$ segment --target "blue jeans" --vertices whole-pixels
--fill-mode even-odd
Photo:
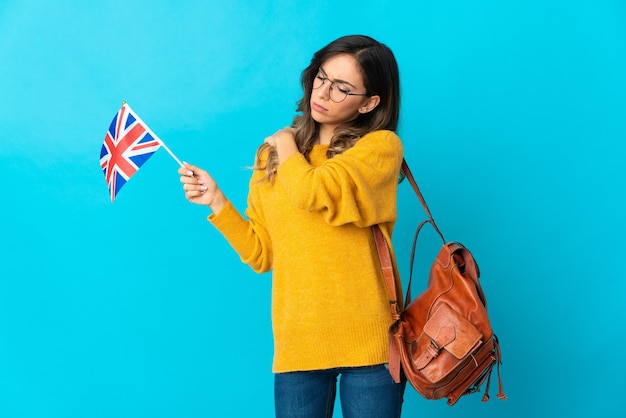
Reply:
[[[405,386],[405,381],[397,385],[391,377],[386,365],[378,365],[362,367],[342,368],[312,371],[281,373],[275,375],[275,406],[277,418],[332,418],[335,400],[337,379],[340,375],[340,395],[341,407],[344,418],[400,418]]]

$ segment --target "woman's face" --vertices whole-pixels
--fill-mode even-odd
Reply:
[[[313,88],[310,100],[310,105],[312,118],[325,128],[334,128],[343,123],[356,119],[359,113],[365,113],[371,110],[377,105],[379,100],[378,96],[365,96],[366,91],[358,63],[353,56],[346,54],[340,54],[330,58],[322,63],[313,84]]]

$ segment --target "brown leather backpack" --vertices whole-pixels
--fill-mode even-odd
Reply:
[[[449,406],[455,404],[461,396],[478,391],[486,380],[486,387],[483,402],[487,401],[492,368],[497,365],[499,384],[498,399],[505,399],[500,378],[501,354],[497,338],[492,330],[487,312],[485,297],[479,281],[479,268],[470,251],[458,242],[446,242],[432,217],[407,164],[403,161],[403,172],[413,187],[429,218],[418,226],[414,239],[411,257],[410,276],[404,308],[401,312],[396,293],[394,271],[388,244],[379,227],[374,225],[373,230],[390,299],[392,316],[395,321],[389,330],[390,342],[389,370],[395,381],[399,383],[404,376],[425,399],[436,399],[447,398]],[[412,301],[410,295],[415,248],[419,232],[426,223],[430,223],[444,242],[431,268],[427,289]]]

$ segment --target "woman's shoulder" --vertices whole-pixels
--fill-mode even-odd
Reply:
[[[249,167],[253,172],[251,181],[256,182],[264,178],[265,174],[265,169],[268,161],[270,150],[265,144],[263,144],[257,148],[254,158],[254,162],[252,166]]]
[[[255,156],[255,165],[264,165],[267,161],[269,157],[270,149],[269,147],[264,144],[262,144],[257,148]]]
[[[402,143],[398,135],[394,131],[388,130],[377,130],[368,133],[359,139],[359,140],[363,145],[367,144],[371,144],[377,146],[385,145],[392,148],[396,150],[402,150]]]
[[[376,130],[368,133],[364,135],[361,139],[376,140],[394,142],[400,142],[400,138],[394,131],[390,130]]]

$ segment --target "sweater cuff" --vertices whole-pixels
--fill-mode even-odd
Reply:
[[[230,230],[231,229],[241,222],[245,223],[245,221],[231,202],[232,201],[228,200],[227,201],[223,208],[216,214],[210,214],[207,218],[208,221],[220,231]]]

